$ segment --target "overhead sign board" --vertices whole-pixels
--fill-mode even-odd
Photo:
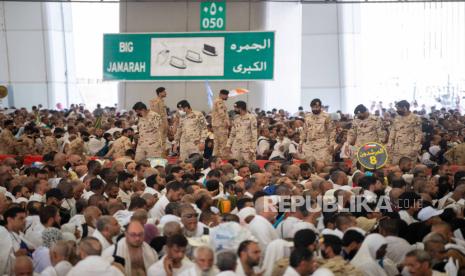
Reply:
[[[274,32],[209,32],[207,33],[170,33],[104,34],[103,80],[128,81],[175,80],[273,80],[274,62]]]

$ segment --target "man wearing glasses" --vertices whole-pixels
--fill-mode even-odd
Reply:
[[[125,232],[125,237],[105,250],[102,255],[104,257],[108,257],[112,256],[116,262],[124,267],[125,275],[146,275],[148,268],[158,260],[158,256],[154,249],[151,248],[148,244],[144,242],[144,226],[139,221],[133,220],[128,225]]]
[[[209,228],[207,227],[202,223],[198,221],[198,217],[196,212],[194,208],[189,204],[184,204],[180,206],[181,220],[183,227],[184,235],[187,237],[200,237],[203,235],[208,235],[209,233]]]

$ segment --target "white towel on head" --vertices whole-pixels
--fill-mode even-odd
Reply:
[[[159,225],[164,225],[169,222],[176,222],[181,223],[181,218],[177,216],[170,214],[166,214],[168,215],[164,215],[160,220]]]
[[[241,225],[245,225],[247,224],[245,220],[247,217],[256,215],[256,211],[254,208],[250,207],[245,207],[241,209],[237,214],[240,220]]]

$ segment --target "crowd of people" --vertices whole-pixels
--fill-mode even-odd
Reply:
[[[209,112],[194,111],[187,99],[178,102],[174,111],[165,106],[168,90],[159,86],[151,103],[137,102],[129,112],[98,105],[92,112],[77,104],[65,110],[48,110],[38,106],[31,109],[7,109],[0,113],[0,275],[186,275],[363,275],[367,276],[398,275],[465,275],[465,168],[464,117],[457,110],[437,109],[410,110],[410,102],[402,100],[387,109],[381,108],[372,113],[363,104],[356,107],[353,114],[328,113],[320,99],[311,100],[309,113],[300,108],[294,115],[283,110],[263,111],[259,109],[251,110],[244,101],[235,101],[233,110],[227,110],[228,91],[222,89]],[[357,160],[357,151],[362,145],[373,142],[386,146],[389,161],[380,168],[369,169]],[[41,156],[40,160],[30,163],[25,162],[26,156]]]

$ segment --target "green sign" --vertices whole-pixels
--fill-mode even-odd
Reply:
[[[202,2],[200,6],[200,31],[218,31],[225,30],[226,20],[226,2]]]
[[[370,142],[365,144],[360,147],[357,153],[357,159],[362,166],[368,169],[379,169],[383,167],[387,163],[388,157],[387,151],[383,145],[374,142]]]
[[[274,32],[212,32],[210,33],[159,33],[137,34],[104,34],[103,80],[109,80],[129,81],[164,80],[273,80],[274,60]]]

